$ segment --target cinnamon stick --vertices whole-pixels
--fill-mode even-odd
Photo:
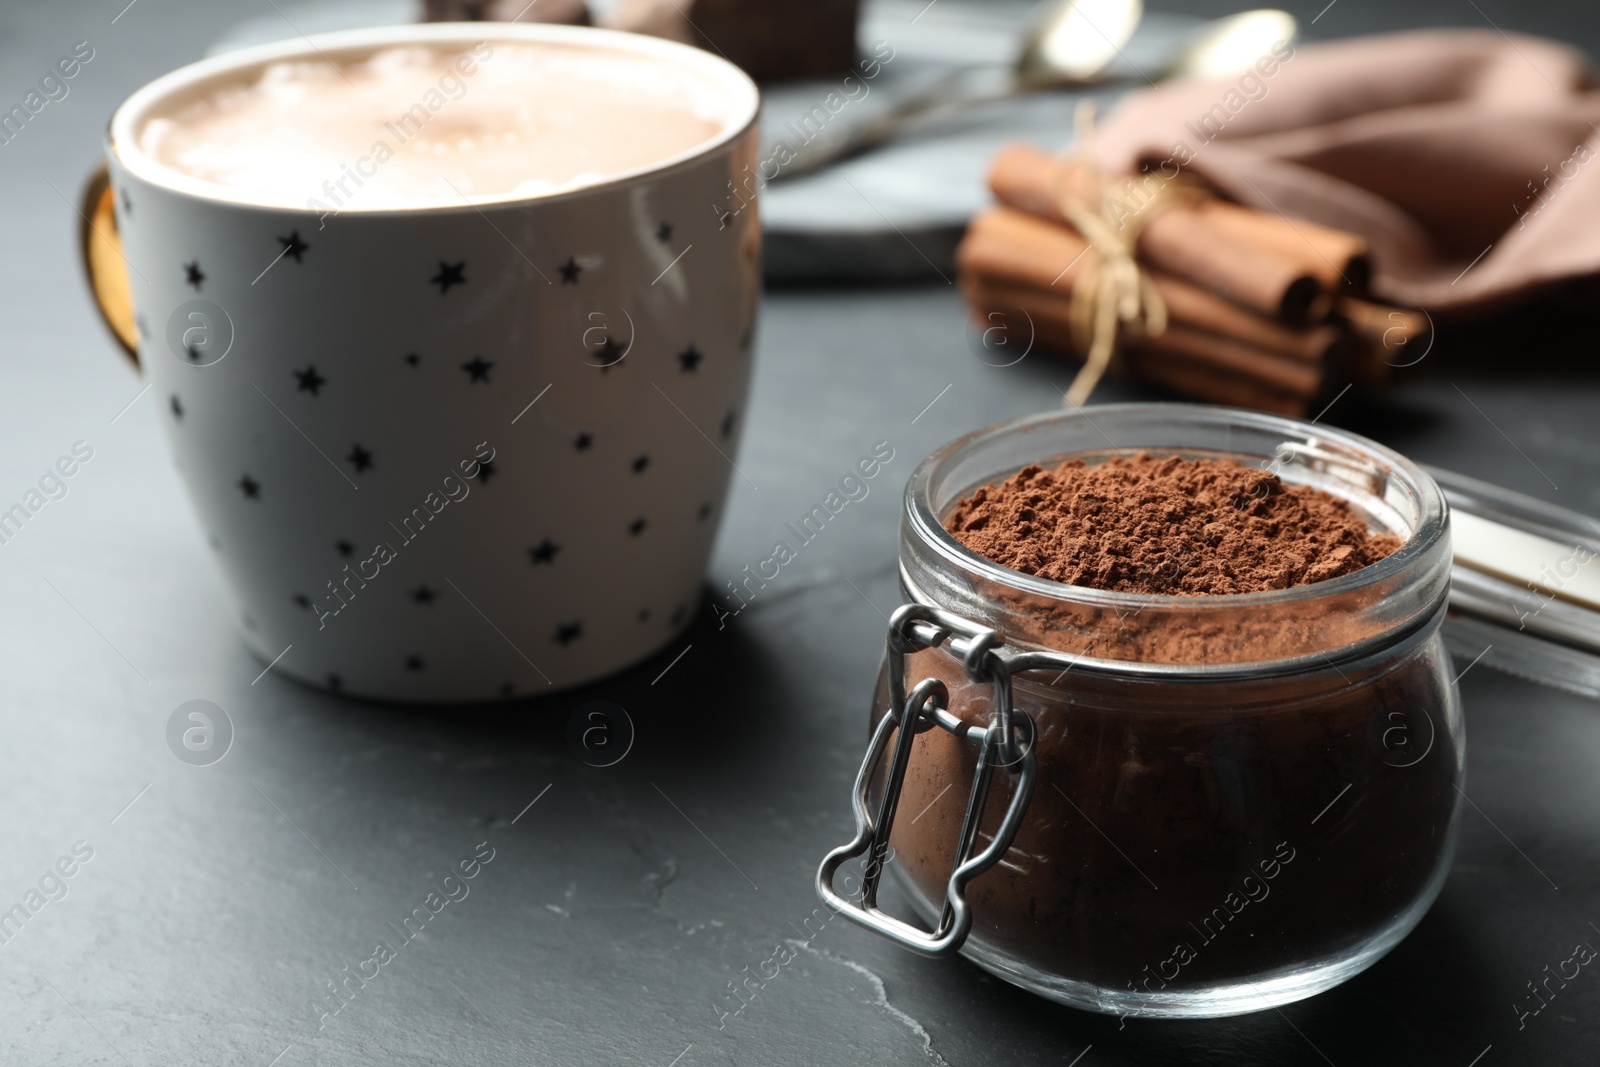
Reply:
[[[1126,364],[1131,372],[1142,380],[1189,398],[1298,418],[1304,418],[1311,412],[1309,399],[1283,395],[1250,381],[1219,377],[1213,369],[1158,358],[1142,350],[1127,352]]]
[[[1326,378],[1324,366],[1285,359],[1277,354],[1261,350],[1235,339],[1173,324],[1158,336],[1131,341],[1126,351],[1140,354],[1127,364],[1145,378],[1144,370],[1169,364],[1180,364],[1203,369],[1216,380],[1197,394],[1211,398],[1231,397],[1227,402],[1237,403],[1242,390],[1248,390],[1253,400],[1256,393],[1267,393],[1303,404],[1323,390]],[[1046,347],[1080,355],[1072,336],[1070,295],[995,281],[970,273],[963,277],[963,289],[981,318],[996,312],[1010,316],[1020,309],[1032,326],[1035,340]]]
[[[1309,411],[1309,398],[1288,395],[1255,381],[1201,362],[1186,361],[1183,352],[1156,352],[1148,348],[1130,347],[1122,355],[1123,366],[1131,376],[1190,398],[1296,417],[1304,417]],[[1075,351],[1070,328],[1056,318],[1041,314],[1033,320],[1034,342],[1037,347],[1069,354]],[[985,317],[995,312],[1009,316],[1018,308],[1014,301],[973,283],[968,279],[968,299],[981,324],[987,326],[993,322]]]
[[[958,266],[984,279],[1068,294],[1093,266],[1093,254],[1084,254],[1088,243],[1074,231],[1011,208],[1002,207],[985,210],[973,219],[957,254]],[[1276,353],[1304,363],[1324,364],[1348,358],[1348,346],[1337,327],[1325,326],[1294,330],[1167,273],[1151,270],[1147,272],[1166,305],[1173,324],[1233,339],[1257,349]]]
[[[1207,199],[1194,206],[1205,222],[1219,231],[1231,232],[1243,241],[1274,247],[1297,260],[1316,277],[1326,290],[1363,294],[1370,285],[1372,271],[1368,242],[1361,236],[1303,219],[1292,220],[1279,214],[1260,211],[1225,200]]]
[[[1311,260],[1319,258],[1309,249],[1291,249],[1282,240],[1251,237],[1233,219],[1221,226],[1191,205],[1176,205],[1159,211],[1142,227],[1137,248],[1143,262],[1212,290],[1258,312],[1299,324],[1325,316],[1332,301]],[[1001,202],[1045,218],[1066,221],[1058,199],[1063,190],[1086,200],[1097,194],[1088,172],[1069,161],[1062,161],[1031,145],[1015,144],[1001,149],[992,163],[989,178],[990,189]],[[1153,174],[1125,180],[1118,188],[1118,199],[1133,215],[1162,176]]]
[[[1431,320],[1421,311],[1399,308],[1348,297],[1339,301],[1338,316],[1363,342],[1362,356],[1355,364],[1355,381],[1364,387],[1376,387],[1386,382],[1396,369],[1413,366],[1425,356],[1432,341],[1433,327]]]

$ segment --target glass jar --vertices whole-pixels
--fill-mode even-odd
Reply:
[[[1462,713],[1441,634],[1451,563],[1447,508],[1438,485],[1414,463],[1366,439],[1299,421],[1230,409],[1185,405],[1135,404],[1038,415],[982,430],[950,444],[921,463],[908,484],[899,553],[905,605],[895,613],[871,715],[872,740],[855,787],[856,838],[823,861],[817,889],[832,909],[927,956],[960,952],[1004,980],[1072,1006],[1121,1015],[1212,1017],[1258,1010],[1316,994],[1366,969],[1418,924],[1445,881],[1458,832],[1464,753]],[[1269,592],[1209,596],[1136,595],[1068,585],[1009,570],[963,547],[941,523],[959,499],[1028,465],[1138,453],[1237,460],[1337,495],[1403,546],[1378,563],[1324,582]],[[892,869],[931,931],[891,916],[877,905],[878,871]],[[834,873],[855,857],[867,857],[867,878],[853,901],[834,890]]]

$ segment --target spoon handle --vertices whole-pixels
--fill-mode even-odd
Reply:
[[[888,109],[866,120],[840,126],[827,127],[818,136],[798,147],[794,156],[770,181],[780,181],[806,174],[866,150],[892,138],[909,123],[936,113],[952,114],[1011,98],[1031,89],[1012,77],[986,84],[971,84],[974,72],[994,73],[1005,69],[991,66],[969,66],[955,70],[919,90],[897,100]]]

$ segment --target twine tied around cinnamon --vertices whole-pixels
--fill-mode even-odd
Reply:
[[[1077,173],[1091,184],[1092,195],[1083,198],[1063,170],[1055,193],[1064,216],[1088,242],[1083,278],[1073,286],[1070,314],[1075,343],[1086,359],[1063,397],[1064,406],[1079,407],[1088,399],[1125,339],[1159,337],[1167,327],[1167,308],[1148,275],[1140,268],[1135,251],[1143,227],[1160,212],[1204,194],[1188,180],[1163,178],[1153,190],[1145,188],[1146,199],[1133,211],[1106,191],[1105,177],[1092,160],[1094,104],[1082,99],[1075,110]]]

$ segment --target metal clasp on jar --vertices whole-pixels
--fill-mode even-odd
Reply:
[[[837,913],[908,948],[928,956],[946,956],[959,950],[971,929],[972,915],[964,893],[971,880],[998,863],[1010,846],[1036,785],[1033,719],[1012,707],[1011,660],[1000,647],[1004,639],[995,631],[929,605],[909,604],[898,609],[889,623],[888,646],[890,708],[875,729],[852,792],[857,831],[851,842],[828,853],[819,868],[816,885],[819,896]],[[936,726],[979,747],[979,754],[946,890],[943,912],[931,933],[891,916],[877,906],[877,892],[898,803],[916,735]],[[905,682],[906,660],[911,653],[946,643],[974,682],[992,682],[994,693],[987,728],[970,725],[950,712],[948,688],[937,678],[922,679],[907,693]],[[997,766],[1016,778],[1014,793],[992,840],[982,851],[972,854],[988,794]],[[847,861],[869,854],[858,905],[833,888],[835,874]],[[876,813],[870,807],[869,786],[892,734],[897,736]]]

